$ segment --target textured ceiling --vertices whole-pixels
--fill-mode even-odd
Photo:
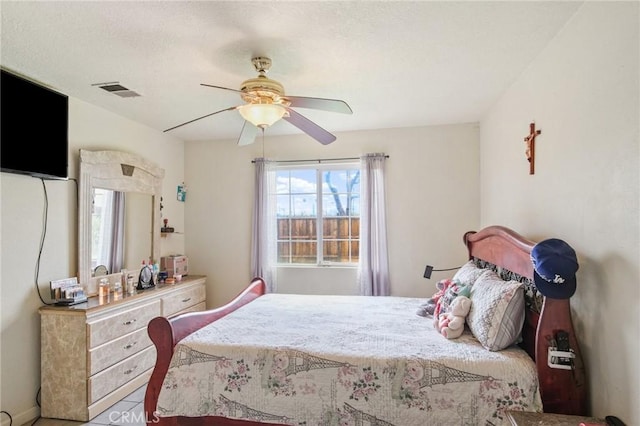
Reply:
[[[257,75],[251,63],[252,56],[269,56],[274,63],[268,76],[283,84],[288,95],[341,99],[351,106],[354,115],[304,109],[296,110],[330,132],[468,122],[476,122],[548,44],[580,6],[581,2],[493,2],[325,1],[297,2],[267,1],[131,2],[97,1],[47,2],[1,1],[1,65],[48,85],[62,92],[160,130],[212,112],[242,103],[238,93],[200,86],[204,83],[238,89],[241,82]],[[171,131],[176,137],[186,140],[236,139],[244,122],[236,111],[227,111]],[[142,96],[124,99],[91,85],[115,81]],[[268,135],[302,133],[288,122],[280,121],[266,131]]]

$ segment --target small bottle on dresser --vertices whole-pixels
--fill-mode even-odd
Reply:
[[[107,278],[101,278],[99,282],[98,294],[101,303],[109,302],[110,300],[110,287],[109,282]]]
[[[129,295],[132,295],[136,293],[136,285],[134,281],[134,276],[131,274],[127,274],[126,278],[127,286],[127,290]]]
[[[113,289],[113,294],[114,300],[118,300],[122,298],[123,296],[123,288],[121,280],[117,280],[114,282]]]

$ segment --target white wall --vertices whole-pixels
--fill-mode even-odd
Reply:
[[[388,234],[392,294],[400,296],[428,296],[434,292],[434,286],[441,274],[435,273],[429,282],[421,277],[427,263],[443,267],[457,266],[466,261],[466,251],[462,241],[463,232],[479,228],[479,193],[478,128],[474,123],[460,125],[336,133],[338,140],[326,147],[305,135],[271,138],[265,137],[265,156],[276,160],[353,157],[369,152],[385,152],[390,156],[386,167]],[[189,193],[186,205],[186,248],[191,270],[208,276],[208,304],[216,307],[226,302],[242,290],[250,279],[250,259],[251,231],[254,185],[254,169],[251,159],[262,156],[263,145],[260,136],[253,145],[238,147],[234,141],[185,143],[186,176]],[[279,277],[286,280],[279,289],[287,291],[310,292],[315,280],[326,278],[337,281],[343,273],[347,281],[353,282],[353,270],[341,268],[330,271],[319,271],[306,283],[307,289],[291,287],[301,271],[284,271]]]
[[[42,305],[36,290],[35,272],[43,226],[45,197],[42,183],[38,178],[2,173],[0,177],[1,199],[1,249],[0,314],[1,324],[0,407],[12,414],[14,424],[22,424],[37,416],[36,394],[40,385],[40,321],[38,309]],[[115,149],[145,155],[165,170],[164,200],[165,213],[179,229],[183,227],[184,205],[175,201],[175,184],[182,182],[184,169],[183,142],[172,137],[70,97],[69,143],[70,163],[69,176],[77,178],[79,149]],[[45,181],[48,200],[47,232],[42,253],[37,282],[45,301],[49,301],[48,295],[49,281],[77,275],[77,189],[74,181]],[[183,251],[183,240],[179,239],[176,248],[163,244],[162,251],[172,250]]]
[[[638,423],[640,416],[640,366],[638,362],[640,331],[640,267],[639,92],[639,2],[586,2],[556,38],[492,109],[481,122],[481,220],[483,225],[498,223],[508,226],[535,240],[553,237],[564,239],[577,250],[580,265],[577,292],[571,300],[574,322],[587,367],[592,412],[597,416],[616,415],[629,425]],[[529,176],[523,139],[528,133],[531,120],[543,131],[537,139],[535,175]]]

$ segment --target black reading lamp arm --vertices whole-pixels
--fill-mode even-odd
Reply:
[[[430,280],[432,272],[450,271],[459,269],[461,266],[456,267],[452,268],[440,269],[434,269],[432,265],[426,265],[425,271],[423,277]]]

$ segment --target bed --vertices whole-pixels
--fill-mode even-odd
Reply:
[[[491,226],[476,232],[467,232],[463,238],[472,264],[483,270],[493,270],[502,280],[522,282],[526,302],[524,324],[519,332],[519,344],[500,350],[486,350],[468,329],[456,340],[448,340],[438,334],[431,321],[414,313],[424,299],[401,297],[266,295],[264,280],[255,277],[246,289],[227,305],[209,311],[185,314],[171,319],[159,317],[149,322],[148,331],[157,351],[157,360],[146,391],[144,406],[148,424],[245,426],[269,424],[310,425],[387,425],[404,426],[429,424],[482,425],[507,424],[506,410],[541,411],[568,414],[585,414],[586,387],[583,363],[571,320],[569,300],[543,298],[531,283],[533,271],[530,252],[535,243],[503,226]],[[574,356],[568,369],[551,368],[548,363],[549,348],[558,330],[568,331],[570,346]]]

